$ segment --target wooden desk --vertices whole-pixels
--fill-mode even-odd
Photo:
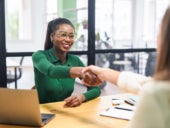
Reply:
[[[123,97],[128,94],[120,94],[122,95],[117,95],[105,96],[98,98],[82,104],[81,106],[72,108],[63,108],[64,102],[57,102],[53,103],[45,104],[40,105],[41,112],[48,113],[54,113],[56,114],[55,118],[48,123],[42,128],[123,128],[127,126],[128,125],[128,121],[119,119],[101,116],[98,114],[102,111],[106,109],[110,106],[112,105],[111,100],[112,98]],[[9,125],[0,125],[0,128],[11,128]],[[12,126],[12,128],[30,128],[31,127],[16,126]]]

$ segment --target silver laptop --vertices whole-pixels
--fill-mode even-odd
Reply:
[[[31,90],[19,90],[3,88],[0,88],[0,124],[10,124],[19,125],[34,126],[39,127],[43,126],[55,116],[55,114],[44,114],[46,113],[41,114],[39,104],[37,92],[35,89]]]

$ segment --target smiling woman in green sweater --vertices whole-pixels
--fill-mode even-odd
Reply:
[[[34,66],[35,86],[38,91],[39,99],[40,103],[47,103],[52,102],[61,101],[65,100],[65,106],[70,107],[79,106],[82,102],[90,100],[99,96],[100,95],[100,91],[99,87],[87,87],[87,91],[83,94],[76,95],[72,96],[71,95],[74,90],[75,78],[77,77],[82,78],[82,76],[81,72],[84,67],[84,65],[80,59],[77,56],[68,54],[67,52],[69,51],[71,47],[74,43],[74,38],[75,32],[74,27],[70,21],[64,18],[59,18],[53,20],[48,23],[46,38],[44,50],[40,50],[36,52],[32,55],[33,64]],[[93,84],[98,81],[93,74],[93,80],[89,80],[90,84]]]

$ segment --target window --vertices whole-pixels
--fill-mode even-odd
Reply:
[[[101,49],[118,48],[122,48],[127,46],[130,47],[129,40],[132,40],[132,18],[133,20],[132,13],[132,0],[106,0],[104,3],[102,0],[98,0],[97,2],[96,0],[96,34],[97,38],[96,41],[96,45],[99,46],[99,43],[103,41],[109,44],[109,47],[102,45],[99,47],[97,47],[97,49]]]
[[[143,38],[147,45],[150,45],[151,47],[155,47],[155,43],[157,35],[157,34],[159,30],[160,23],[162,19],[162,17],[166,9],[169,4],[169,0],[145,0],[144,3],[144,22],[143,27],[144,25],[143,30],[144,28],[143,33]]]
[[[46,6],[47,10],[46,11],[47,15],[47,22],[57,17],[58,17],[57,8],[57,1],[51,0],[47,0],[46,3],[47,8]]]
[[[32,39],[32,30],[31,13],[31,0],[6,0],[6,24],[7,40],[28,40]]]

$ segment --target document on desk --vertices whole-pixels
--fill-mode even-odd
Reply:
[[[119,105],[114,107],[112,106],[110,107],[104,111],[103,111],[99,114],[102,116],[106,116],[116,118],[127,120],[131,120],[133,116],[135,108],[134,106],[126,105]]]

